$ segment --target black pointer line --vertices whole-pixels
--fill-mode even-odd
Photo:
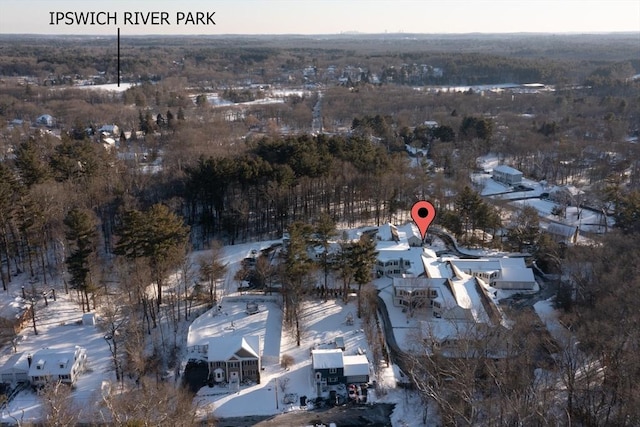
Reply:
[[[117,31],[117,87],[120,87],[120,29],[118,26]]]

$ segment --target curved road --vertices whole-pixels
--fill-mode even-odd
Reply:
[[[391,362],[396,364],[403,372],[407,373],[408,369],[405,362],[404,352],[400,348],[396,341],[392,326],[386,305],[383,299],[379,296],[377,296],[378,302],[378,310],[383,326],[386,341],[389,351],[389,355]]]

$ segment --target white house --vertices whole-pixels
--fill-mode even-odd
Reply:
[[[522,182],[523,174],[518,170],[508,166],[504,165],[498,165],[493,170],[493,178],[494,180],[511,186],[520,184]]]
[[[504,316],[484,284],[478,278],[462,274],[462,278],[450,278],[430,279],[425,277],[413,278],[408,282],[403,279],[394,279],[394,301],[411,309],[413,303],[419,303],[407,315],[412,316],[419,310],[426,315],[426,320],[419,320],[420,331],[429,351],[449,356],[458,356],[473,357],[480,348],[483,354],[496,353],[501,352],[500,332],[504,327]],[[474,345],[459,346],[459,342],[474,343]],[[412,294],[407,293],[407,289],[411,289]]]
[[[500,317],[493,301],[488,295],[486,289],[473,277],[467,276],[460,278],[428,278],[424,277],[404,278],[393,278],[393,285],[394,305],[405,307],[410,315],[418,310],[424,310],[432,317],[458,321],[480,323],[496,323],[500,321]]]
[[[73,349],[51,349],[47,348],[39,350],[27,358],[29,366],[28,377],[33,387],[41,387],[52,381],[58,381],[71,385],[75,384],[78,375],[84,371],[87,357],[85,348],[77,346]]]
[[[453,272],[456,276],[461,272],[478,278],[493,287],[498,289],[519,290],[534,290],[536,285],[535,277],[531,268],[526,267],[523,258],[487,258],[485,259],[450,259],[449,261],[453,268]]]
[[[435,253],[431,250],[427,248],[415,247],[410,247],[407,243],[396,245],[386,245],[378,243],[377,247],[378,253],[375,267],[377,276],[401,277],[406,276],[419,276],[425,273],[424,258],[435,258]]]

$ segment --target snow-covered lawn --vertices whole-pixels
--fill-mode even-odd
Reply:
[[[360,325],[360,321],[355,317],[357,306],[352,302],[345,304],[340,301],[330,300],[326,302],[318,301],[310,301],[306,303],[302,320],[304,332],[301,346],[297,346],[295,340],[286,330],[282,330],[279,355],[287,354],[293,357],[295,363],[286,370],[281,367],[277,358],[263,357],[263,370],[261,374],[261,384],[245,387],[241,387],[239,391],[218,395],[212,395],[212,391],[207,385],[199,391],[197,398],[199,407],[208,413],[213,412],[216,417],[233,417],[253,415],[270,415],[291,410],[299,410],[299,401],[286,405],[282,401],[284,394],[281,388],[283,382],[287,384],[285,393],[306,396],[311,399],[316,397],[315,385],[312,380],[312,373],[310,351],[313,346],[324,346],[331,347],[336,337],[343,336],[347,354],[355,354],[360,349],[367,352],[368,346]],[[272,310],[278,310],[277,305],[273,303],[263,303],[270,310],[265,322],[258,315],[245,315],[254,325],[254,329],[244,329],[248,332],[264,330],[264,354],[270,357],[275,350],[273,346],[280,334],[280,323],[268,321]],[[219,327],[214,326],[221,318],[226,325],[231,324],[227,318],[237,319],[244,307],[243,303],[232,298],[223,303],[223,311],[228,315],[211,316],[207,313],[195,321],[199,331],[220,329],[221,323],[217,323]],[[354,317],[353,325],[347,325],[347,315]],[[235,325],[241,326],[240,320],[234,320]],[[236,303],[235,309],[230,307]],[[276,389],[278,398],[276,402]]]
[[[218,306],[211,309],[193,321],[189,328],[187,340],[187,348],[206,344],[210,337],[238,337],[255,335],[260,336],[263,350],[263,358],[279,361],[282,314],[280,307],[276,303],[277,296],[272,297],[257,295],[248,296],[231,296],[223,299]],[[250,315],[246,313],[246,305],[250,301],[258,304],[258,313]],[[188,352],[186,357],[194,356]]]
[[[556,216],[551,213],[554,207],[559,206],[550,200],[532,199],[527,200],[513,201],[512,204],[519,207],[530,206],[537,210],[541,218],[547,221],[557,222],[575,227],[579,227],[580,231],[597,232],[604,232],[604,227],[603,214],[585,209],[580,209],[575,206],[570,206],[566,207],[566,215],[563,217]],[[607,227],[611,227],[615,224],[611,217],[606,217]]]
[[[75,405],[82,410],[81,419],[91,419],[99,402],[99,395],[103,381],[115,381],[115,375],[112,368],[110,350],[102,332],[95,326],[86,326],[81,323],[83,312],[72,297],[75,293],[67,294],[57,292],[57,301],[50,300],[48,307],[40,300],[36,313],[38,335],[35,335],[32,327],[28,327],[19,334],[21,338],[16,351],[31,354],[42,348],[59,349],[72,349],[77,345],[85,348],[87,355],[87,371],[79,376],[72,395]],[[2,423],[15,423],[14,418],[27,422],[35,422],[41,419],[41,407],[40,398],[29,388],[20,392],[0,414]],[[4,348],[0,366],[2,366],[13,353],[13,349],[9,346]],[[3,294],[5,298],[11,298],[11,294],[19,294],[17,285],[12,284],[13,292]]]

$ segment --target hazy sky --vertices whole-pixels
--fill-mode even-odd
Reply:
[[[401,32],[410,33],[454,33],[551,32],[555,33],[640,31],[640,0],[389,0],[140,0],[0,0],[0,33],[93,34],[114,34],[119,26],[123,35],[166,34],[333,34],[350,31],[366,33]],[[50,12],[70,12],[109,12],[117,14],[118,23],[102,26],[78,25],[50,25]],[[169,25],[124,25],[124,12],[167,12]],[[214,12],[215,26],[176,25],[177,12]]]

